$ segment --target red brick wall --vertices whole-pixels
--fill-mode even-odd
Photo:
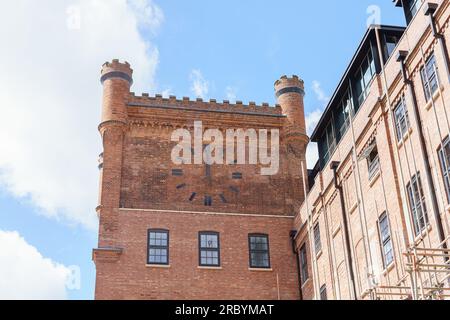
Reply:
[[[125,250],[119,260],[111,262],[96,261],[97,273],[96,298],[101,299],[279,299],[299,299],[299,294],[295,256],[292,250],[290,235],[292,218],[284,218],[232,216],[183,213],[162,213],[147,211],[139,211],[121,210],[119,214],[120,231],[117,236],[117,245]],[[169,260],[170,268],[146,267],[147,251],[147,230],[151,228],[169,229],[170,233]],[[198,269],[198,231],[213,231],[220,232],[221,262],[221,269]],[[248,233],[262,233],[269,234],[271,267],[270,271],[250,271],[249,266]]]

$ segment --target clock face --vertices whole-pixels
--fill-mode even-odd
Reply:
[[[178,195],[178,199],[181,195],[183,201],[198,205],[202,205],[208,207],[220,204],[222,205],[232,203],[237,200],[240,193],[240,182],[243,178],[243,174],[237,171],[229,174],[229,169],[224,166],[218,165],[213,166],[205,164],[202,168],[193,168],[177,169],[172,169],[171,175],[175,182],[175,191]]]
[[[173,192],[177,194],[176,198],[184,202],[207,207],[230,204],[237,201],[241,192],[240,188],[243,177],[243,173],[238,170],[236,165],[214,165],[204,164],[202,165],[185,165],[179,168],[173,168],[170,174],[174,180],[174,188]]]

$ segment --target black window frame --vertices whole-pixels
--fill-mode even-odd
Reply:
[[[308,263],[307,252],[306,243],[305,243],[300,247],[299,252],[300,274],[301,279],[300,280],[302,286],[307,282],[309,278]]]
[[[147,264],[150,265],[155,265],[168,266],[170,262],[169,257],[170,259],[170,254],[169,250],[170,244],[170,234],[169,230],[165,229],[148,229],[147,234]],[[166,251],[166,262],[151,262],[150,259],[151,255],[150,254],[150,250],[153,249],[165,249]],[[151,236],[150,238],[151,233],[155,233],[166,234],[167,238],[167,244],[166,246],[156,245],[151,245]]]
[[[172,169],[172,176],[177,177],[182,177],[184,174],[183,169]]]
[[[319,144],[319,149],[320,157],[322,160],[323,167],[325,166],[332,157],[337,147],[338,143],[337,139],[335,132],[334,124],[334,120],[332,117],[328,123],[321,138]]]
[[[313,230],[314,242],[315,253],[318,254],[322,249],[321,237],[320,230],[320,224],[318,221],[314,226]]]
[[[327,289],[326,284],[325,284],[320,287],[320,300],[324,301],[328,300],[327,293]]]
[[[407,185],[407,192],[409,200],[410,209],[411,217],[413,220],[413,224],[415,235],[418,236],[429,226],[429,219],[426,204],[426,198],[424,193],[420,175],[420,173],[418,173],[412,177],[410,181]],[[422,199],[416,199],[415,194],[417,193]],[[419,213],[418,207],[421,211]]]
[[[400,39],[398,35],[389,34],[385,34],[384,37],[384,48],[383,52],[384,56],[384,61],[385,63],[388,61],[392,54],[395,50],[399,43]]]
[[[375,56],[372,51],[372,48],[370,48],[364,57],[354,76],[355,90],[355,97],[358,104],[358,109],[363,105],[369,94],[369,90],[374,78],[377,73],[376,67]],[[367,77],[368,74],[370,78]]]
[[[424,66],[420,69],[420,73],[426,102],[430,102],[434,95],[439,89],[439,79],[437,69],[436,58],[433,52],[427,59]]]
[[[270,248],[269,236],[268,234],[258,233],[248,234],[248,239],[249,261],[249,265],[251,269],[271,269]],[[254,264],[252,258],[252,253],[258,253],[267,254],[267,256],[268,266],[259,266]],[[267,243],[267,250],[252,249],[252,238],[265,238]]]
[[[240,172],[233,172],[232,175],[232,179],[237,180],[242,180],[243,178],[243,174]]]
[[[402,97],[394,109],[394,118],[397,140],[399,142],[403,140],[407,134],[410,128],[410,124],[408,112],[404,97]],[[398,114],[398,112],[397,112],[401,107],[402,109],[402,113]]]
[[[438,150],[438,157],[439,159],[442,176],[444,180],[444,185],[446,193],[447,199],[447,203],[450,203],[450,136],[447,136],[439,147]],[[445,150],[449,150],[448,155]]]
[[[220,234],[219,232],[211,231],[202,231],[198,233],[198,248],[199,266],[202,267],[220,267],[221,265],[220,248]],[[208,252],[217,252],[218,258],[217,256],[218,262],[218,264],[214,264],[202,263],[202,253],[203,251]],[[217,248],[214,248],[202,247],[202,236],[216,236],[217,238]],[[208,257],[205,258],[208,259]]]
[[[404,7],[405,16],[408,24],[411,22],[416,15],[418,13],[423,1],[421,0],[404,0],[406,1],[402,1],[402,3]]]
[[[353,118],[354,114],[352,99],[351,94],[348,88],[340,102],[333,115],[335,124],[334,129],[335,127],[336,138],[337,144],[342,139],[348,130],[350,126],[351,119]]]
[[[209,207],[211,207],[213,203],[213,199],[212,196],[208,195],[205,195],[204,200],[204,206]]]
[[[392,240],[391,228],[390,224],[389,217],[386,211],[380,215],[377,222],[379,235],[380,244],[380,248],[382,255],[383,267],[388,268],[395,260],[393,243]],[[386,246],[390,245],[390,251],[386,250]],[[389,256],[391,260],[387,260]],[[387,234],[383,233],[387,231]],[[383,221],[385,224],[384,226]]]

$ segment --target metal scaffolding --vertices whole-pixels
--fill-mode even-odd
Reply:
[[[377,286],[372,289],[373,297],[378,300],[382,299],[395,298],[415,300],[450,300],[450,250],[443,245],[450,240],[450,235],[437,248],[431,248],[415,246],[411,247],[404,254],[405,261],[404,264],[408,275],[400,280],[397,286]]]

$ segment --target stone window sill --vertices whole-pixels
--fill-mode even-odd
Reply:
[[[213,267],[201,266],[196,267],[201,270],[221,270],[224,268],[220,267]]]
[[[429,111],[433,105],[440,96],[441,95],[441,91],[443,91],[445,87],[442,84],[439,91],[439,88],[433,95],[432,100],[428,101],[426,106],[426,110]]]
[[[358,207],[358,201],[356,201],[351,207],[349,211],[351,213],[349,214],[353,214]]]
[[[410,127],[407,132],[403,137],[401,141],[398,142],[398,148],[400,149],[405,143],[409,138],[413,131],[411,127]]]
[[[172,267],[169,265],[162,265],[150,264],[146,264],[146,267],[149,268],[154,268],[167,269]]]
[[[310,280],[310,277],[307,277],[309,278],[305,281],[303,283],[301,287],[302,287],[302,289],[307,285]]]
[[[415,241],[416,245],[420,244],[425,238],[429,232],[430,233],[432,231],[432,227],[430,223],[428,223],[427,227],[422,231],[421,232],[418,236],[415,237]]]
[[[323,252],[322,249],[318,251],[316,255],[316,259],[318,259],[322,256]]]
[[[369,187],[373,187],[380,177],[381,176],[381,172],[379,169],[378,171],[371,179],[370,177],[369,183]]]
[[[396,265],[394,260],[393,262],[392,262],[382,271],[382,275],[386,277],[388,273],[394,269]]]
[[[254,272],[273,272],[273,269],[271,268],[248,268],[249,271]]]

